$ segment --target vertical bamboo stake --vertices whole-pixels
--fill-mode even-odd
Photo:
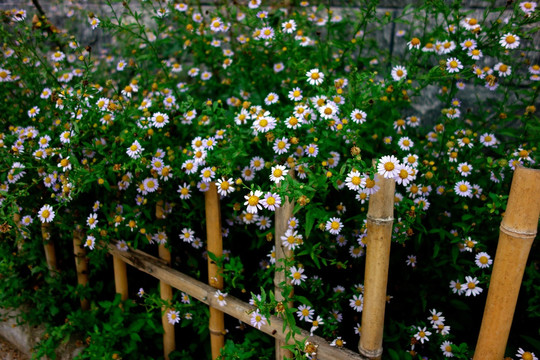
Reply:
[[[167,313],[168,307],[163,307],[162,324],[164,332],[163,337],[164,356],[165,360],[169,360],[169,354],[176,349],[175,338],[175,332],[174,325],[169,323]],[[171,302],[173,298],[172,287],[168,284],[160,280],[160,291],[161,299],[167,302]],[[166,248],[166,244],[159,244],[159,257],[166,262],[167,265],[171,266],[171,252]],[[159,200],[156,205],[156,218],[161,219],[165,218],[163,207],[163,200]]]
[[[276,268],[284,265],[283,260],[286,258],[291,258],[293,254],[292,250],[287,249],[282,243],[281,236],[283,236],[287,230],[288,226],[288,221],[292,216],[294,207],[294,203],[289,201],[287,196],[282,203],[281,207],[275,210],[275,254]],[[274,277],[275,293],[275,300],[282,303],[285,299],[282,294],[282,289],[279,284],[285,281],[289,284],[291,283],[291,279],[287,275],[288,269],[283,267],[283,270],[276,270]],[[281,348],[286,345],[286,342],[276,339],[275,344],[276,360],[282,360],[286,357],[292,360],[293,356],[291,351]],[[287,305],[290,307],[293,305],[289,302]]]
[[[16,244],[18,251],[22,251],[22,247],[24,242],[23,238],[21,235],[20,231],[21,225],[20,220],[21,222],[21,217],[19,213],[15,213],[13,216],[13,220],[16,225],[16,234],[15,238]]]
[[[385,179],[377,173],[375,177],[380,189],[370,197],[367,218],[367,241],[363,308],[362,317],[362,333],[359,343],[359,353],[370,359],[380,359],[383,350],[382,343],[386,297],[393,218],[395,183],[394,179]]]
[[[206,220],[207,238],[208,242],[207,247],[207,251],[220,258],[223,254],[220,206],[219,197],[215,183],[211,182],[209,186],[209,190],[205,193],[205,204]],[[212,359],[217,359],[224,344],[224,336],[225,332],[224,321],[224,313],[217,309],[210,307],[210,314],[209,329],[211,340]],[[223,279],[220,274],[221,270],[215,262],[208,257],[208,284],[217,289],[223,289]]]
[[[42,223],[41,228],[45,254],[47,263],[51,276],[55,276],[57,269],[57,264],[54,243],[51,239],[50,230],[50,223]]]
[[[116,256],[113,256],[113,267],[114,271],[115,287],[116,293],[120,294],[122,301],[128,300],[128,287],[127,272],[126,263]]]
[[[514,173],[506,210],[500,229],[499,241],[494,262],[487,299],[477,345],[474,356],[474,360],[501,360],[504,355],[520,288],[528,256],[537,231],[538,220],[540,215],[540,170],[517,167]]]
[[[73,233],[73,241],[75,260],[77,275],[78,284],[82,286],[86,286],[88,282],[88,260],[86,256],[86,252],[83,246],[83,233],[80,226],[77,226]],[[80,299],[81,305],[82,310],[88,310],[90,305],[88,299],[82,298]]]

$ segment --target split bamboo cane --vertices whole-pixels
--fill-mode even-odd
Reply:
[[[288,221],[292,216],[294,207],[294,203],[289,201],[288,197],[286,197],[283,202],[280,208],[276,209],[275,214],[275,259],[276,267],[282,267],[284,264],[283,260],[292,257],[293,253],[292,251],[283,246],[281,238],[287,230],[288,226]],[[287,275],[288,269],[284,267],[282,270],[276,270],[274,275],[275,295],[276,301],[281,302],[286,300],[282,294],[282,289],[279,285],[286,280],[288,285],[291,283],[291,279]],[[286,357],[292,359],[293,357],[292,352],[282,348],[287,344],[282,340],[276,338],[275,344],[276,360],[282,360]],[[292,307],[292,303],[288,302],[287,306]],[[288,296],[291,297],[292,293]]]
[[[85,287],[88,283],[88,260],[86,256],[86,252],[83,246],[83,233],[80,227],[81,226],[77,226],[73,233],[73,241],[75,260],[77,275],[78,284]],[[81,305],[82,310],[88,310],[90,306],[88,299],[82,298],[80,299]]]
[[[207,230],[207,251],[220,258],[223,254],[220,206],[219,197],[215,183],[211,182],[208,190],[205,194],[206,228]],[[212,359],[216,359],[220,354],[221,349],[224,345],[224,336],[225,332],[224,319],[224,312],[213,307],[209,307],[210,313],[209,329],[211,340],[211,345]],[[217,289],[223,289],[223,279],[220,274],[221,270],[218,265],[208,257],[208,284]]]
[[[503,359],[526,263],[532,244],[537,232],[538,221],[540,214],[540,170],[517,167],[514,173],[506,210],[500,226],[499,242],[497,247],[489,289],[478,341],[473,360],[498,360]]]
[[[227,296],[227,304],[223,306],[218,305],[218,299],[214,296],[215,292],[215,288],[176,270],[169,267],[161,260],[139,250],[131,249],[128,251],[121,251],[113,244],[108,244],[109,253],[120,258],[128,264],[156,278],[169,284],[175,288],[210,306],[219,307],[225,313],[247,324],[250,324],[251,314],[254,309],[254,307],[238,299],[231,295]],[[332,346],[322,338],[316,335],[312,336],[306,330],[300,330],[300,334],[297,334],[293,337],[289,338],[288,343],[293,345],[295,341],[302,341],[308,337],[311,343],[318,344],[317,359],[324,360],[364,360],[361,356],[349,350]],[[275,316],[271,316],[268,323],[263,324],[259,330],[269,335],[285,341],[287,336],[281,331],[284,324],[283,320]]]
[[[173,324],[169,323],[167,313],[168,308],[163,306],[162,324],[164,332],[163,336],[164,356],[165,360],[169,360],[169,354],[176,349],[175,338],[175,330]],[[173,297],[172,288],[169,284],[163,281],[160,281],[160,291],[161,299],[167,302],[172,301]],[[165,244],[160,244],[158,250],[160,259],[162,259],[169,267],[171,264],[171,253]],[[157,219],[161,219],[165,218],[165,215],[163,207],[163,200],[159,200],[156,205],[156,210],[155,214]]]
[[[51,239],[50,228],[50,223],[42,223],[41,227],[42,233],[42,237],[44,245],[44,249],[46,260],[51,276],[55,276],[57,271],[57,263],[55,250],[54,243]]]
[[[370,196],[367,218],[367,241],[362,322],[362,332],[359,343],[359,353],[369,359],[380,359],[383,350],[382,343],[388,274],[393,218],[395,183],[394,179],[385,179],[377,173],[375,179],[380,189],[374,194]]]
[[[113,267],[114,271],[115,287],[116,293],[120,294],[122,301],[128,300],[128,289],[127,268],[125,262],[121,260],[118,256],[113,256]]]

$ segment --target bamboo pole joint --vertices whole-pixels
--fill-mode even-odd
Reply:
[[[367,359],[380,358],[383,352],[383,348],[382,347],[378,349],[374,350],[365,349],[361,346],[359,346],[359,350],[360,354],[366,357]]]
[[[500,227],[500,231],[508,235],[516,238],[525,239],[533,239],[536,237],[537,233],[536,231],[531,232],[529,231],[520,231],[514,228],[513,228],[506,226],[502,223],[501,223]]]
[[[389,223],[391,223],[394,221],[394,217],[392,216],[383,218],[379,217],[373,217],[373,216],[368,214],[367,216],[367,220],[372,223],[377,225],[381,225]]]

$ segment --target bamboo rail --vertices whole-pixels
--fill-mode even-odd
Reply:
[[[222,258],[223,252],[220,205],[216,184],[213,182],[209,184],[209,190],[205,192],[205,207],[206,219],[207,241],[207,252],[213,254],[218,258]],[[211,344],[212,359],[217,359],[224,345],[225,326],[224,325],[224,313],[220,310],[221,306],[214,306],[209,306],[210,313],[209,328]],[[208,281],[209,285],[216,289],[223,290],[223,284],[222,269],[208,255]]]
[[[109,253],[141,271],[151,275],[162,282],[170,284],[173,287],[212,307],[218,307],[225,313],[238,319],[246,324],[250,324],[251,315],[249,314],[256,308],[230,295],[227,297],[227,304],[223,306],[219,306],[217,298],[214,297],[215,292],[215,288],[169,267],[160,260],[139,250],[130,249],[127,251],[121,251],[116,248],[115,244],[108,244]],[[307,331],[301,330],[300,334],[295,336],[295,339],[301,341],[308,338],[312,342],[318,345],[317,359],[322,360],[360,360],[363,358],[350,350],[333,347],[321,337],[317,336],[310,336]],[[268,324],[263,324],[259,330],[284,342],[287,336],[281,331],[283,327],[283,321],[275,316],[271,316]],[[288,343],[293,344],[295,340],[291,338]]]
[[[169,323],[167,313],[168,307],[164,306],[162,310],[162,324],[164,332],[163,337],[164,356],[165,360],[169,360],[169,354],[176,349],[175,338],[175,333],[174,324]],[[160,280],[160,293],[161,299],[168,303],[173,300],[173,295],[171,286],[166,282]],[[169,250],[166,246],[166,244],[159,244],[159,258],[165,262],[169,267],[171,263],[171,254]],[[156,209],[155,211],[156,219],[165,219],[165,214],[163,208],[163,200],[159,200],[156,204]]]
[[[83,246],[83,233],[81,227],[77,226],[73,232],[73,243],[78,284],[85,287],[88,283],[88,260],[86,256],[86,252]],[[80,300],[82,310],[87,310],[91,307],[88,299],[82,298]]]
[[[43,243],[44,245],[44,250],[46,258],[47,265],[51,276],[55,276],[57,271],[57,263],[55,250],[54,243],[51,239],[50,230],[50,223],[42,223],[41,227]]]
[[[388,275],[390,250],[392,233],[395,183],[394,179],[385,179],[376,173],[376,180],[380,188],[376,193],[370,196],[367,218],[367,241],[362,319],[362,331],[358,347],[360,354],[369,359],[380,359],[383,350],[382,344]]]
[[[282,302],[286,300],[282,294],[282,289],[279,285],[285,281],[289,284],[291,284],[291,279],[287,275],[288,269],[284,265],[283,259],[290,259],[293,255],[293,251],[283,246],[281,238],[287,230],[288,226],[288,221],[292,216],[294,207],[294,203],[285,198],[280,208],[277,208],[275,212],[275,259],[276,269],[283,265],[283,270],[276,270],[274,275],[275,297],[275,301]],[[291,351],[282,348],[287,344],[282,340],[276,338],[275,346],[276,360],[282,360],[285,358],[293,359],[293,355]],[[287,306],[292,307],[292,303],[288,302]],[[292,297],[292,292],[288,296]]]
[[[527,260],[532,244],[537,232],[538,221],[540,214],[540,170],[517,167],[514,173],[506,210],[500,228],[499,242],[497,248],[482,322],[478,340],[473,360],[501,360],[504,355],[518,297]]]

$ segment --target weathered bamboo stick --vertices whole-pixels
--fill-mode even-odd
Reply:
[[[81,227],[77,226],[73,233],[73,244],[74,248],[75,262],[77,274],[77,280],[79,285],[84,286],[88,285],[88,260],[86,256],[86,252],[83,246],[83,233]],[[82,310],[88,310],[90,306],[88,299],[82,298],[80,299],[81,305]]]
[[[113,267],[114,271],[115,287],[116,293],[120,294],[122,301],[128,300],[128,287],[127,270],[125,262],[117,256],[113,256]]]
[[[364,295],[362,317],[362,332],[359,343],[359,353],[370,359],[380,359],[383,350],[382,343],[386,297],[393,218],[395,183],[394,179],[386,179],[376,173],[376,181],[380,188],[376,193],[370,196],[367,218],[367,243],[364,288]]]
[[[223,306],[218,305],[218,299],[214,297],[215,292],[215,288],[169,267],[160,260],[139,250],[130,249],[127,251],[121,251],[116,248],[115,244],[108,244],[109,251],[112,255],[117,256],[126,263],[146,273],[163,282],[170,284],[175,288],[210,306],[218,307],[225,313],[247,324],[250,324],[251,313],[255,308],[231,295],[227,296],[227,304]],[[289,339],[289,344],[294,343],[295,339],[301,341],[307,337],[310,341],[318,345],[317,359],[322,360],[362,360],[362,357],[349,350],[333,347],[327,342],[319,336],[310,336],[307,331],[301,330],[300,334],[296,335],[294,339]],[[287,335],[282,332],[283,324],[283,320],[275,316],[268,318],[269,323],[261,325],[260,331],[281,340],[285,340]]]
[[[50,223],[42,223],[41,227],[43,243],[44,243],[44,249],[46,260],[51,276],[55,276],[57,271],[57,263],[55,251],[54,243],[51,238],[50,231]]]
[[[207,251],[220,259],[223,254],[220,206],[216,185],[213,182],[209,184],[209,189],[205,194],[206,230],[207,228]],[[225,327],[224,326],[224,313],[217,308],[212,306],[209,308],[210,312],[209,329],[211,340],[212,359],[217,359],[224,344]],[[221,270],[218,265],[208,257],[208,283],[215,289],[223,289],[223,279],[221,275]]]
[[[537,232],[538,221],[540,214],[540,170],[517,167],[514,173],[506,210],[500,228],[499,240],[495,257],[487,299],[477,345],[474,356],[474,360],[501,360],[504,356],[507,342],[527,260],[532,244]]]
[[[165,360],[169,360],[169,354],[176,349],[174,324],[169,323],[167,313],[168,308],[165,305],[162,310],[162,324],[164,332],[163,336],[164,356]],[[167,302],[172,301],[173,297],[172,288],[170,284],[160,280],[160,293],[161,299]],[[170,266],[171,262],[171,253],[165,244],[159,244],[159,248],[158,250],[160,259]],[[156,205],[156,209],[155,213],[157,219],[162,219],[166,217],[163,209],[163,200],[159,200]]]
[[[20,232],[21,226],[21,217],[19,213],[15,213],[13,216],[13,220],[16,226],[16,231],[15,240],[17,248],[18,251],[22,251],[23,244],[24,242]]]
[[[291,283],[291,279],[287,276],[288,270],[284,265],[284,259],[289,259],[293,256],[293,252],[285,247],[282,242],[281,238],[287,230],[288,226],[288,222],[292,215],[294,207],[294,202],[290,202],[287,196],[287,198],[283,200],[280,208],[276,209],[275,214],[275,254],[276,268],[284,267],[281,270],[276,270],[274,275],[275,295],[276,301],[281,302],[286,300],[282,293],[281,283],[285,281],[289,284]],[[294,358],[292,352],[282,347],[287,344],[282,340],[276,339],[275,346],[276,360],[283,360],[285,357],[290,359]],[[287,306],[292,307],[292,303],[288,302]],[[292,295],[292,291],[289,296],[290,298]]]

